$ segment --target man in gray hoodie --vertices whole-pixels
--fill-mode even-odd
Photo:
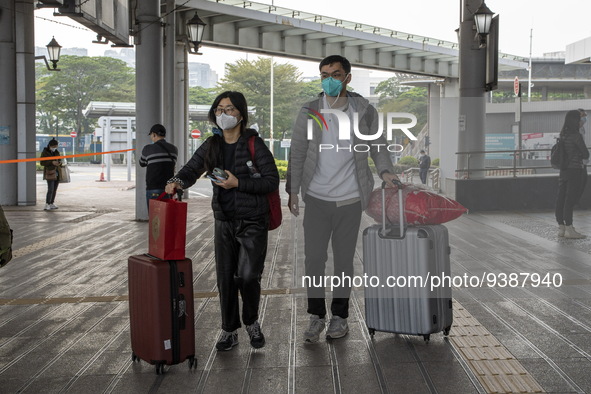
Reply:
[[[362,213],[367,207],[370,194],[374,186],[374,180],[368,161],[370,155],[382,180],[395,187],[393,181],[399,179],[394,173],[387,142],[382,133],[378,135],[379,119],[377,111],[360,95],[347,91],[346,86],[351,80],[351,65],[347,59],[336,54],[322,60],[319,67],[324,92],[315,100],[304,105],[297,117],[292,136],[290,157],[287,174],[286,190],[289,195],[288,205],[292,215],[299,216],[299,192],[305,203],[304,220],[305,274],[310,280],[307,284],[308,307],[307,311],[310,315],[310,326],[304,333],[304,342],[317,342],[326,324],[326,309],[324,287],[320,280],[324,278],[328,244],[331,239],[334,258],[334,277],[354,277],[353,261]],[[329,339],[341,338],[349,332],[347,323],[350,292],[351,288],[345,284],[334,289],[331,307],[331,318],[326,334]]]

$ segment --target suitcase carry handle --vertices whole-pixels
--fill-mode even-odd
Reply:
[[[404,238],[404,203],[402,193],[402,183],[398,180],[391,180],[398,188],[399,206],[399,234],[400,238]],[[386,223],[385,193],[386,182],[387,181],[383,181],[381,189],[382,203],[382,228],[381,232],[383,237],[387,236]]]
[[[177,199],[178,201],[182,201],[183,191],[182,189],[175,189],[176,195],[177,195]],[[158,200],[163,200],[164,198],[168,193],[164,192],[162,192],[157,199]],[[173,198],[173,194],[170,194],[171,198],[170,196],[171,200]]]

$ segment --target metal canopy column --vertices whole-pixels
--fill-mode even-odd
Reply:
[[[0,0],[0,44],[0,88],[0,158],[13,159],[17,157],[17,114],[16,71],[16,65],[15,12],[15,2],[11,0]],[[0,205],[17,205],[17,164],[0,164],[0,181],[2,185],[0,189]]]
[[[166,140],[178,146],[178,141],[176,138],[176,129],[174,113],[175,103],[175,92],[176,88],[175,79],[175,73],[176,55],[175,51],[176,31],[176,13],[174,12],[175,4],[175,0],[167,0],[166,3],[165,35],[164,62],[163,66],[164,74],[164,84],[163,88],[164,98],[164,118],[162,122],[167,131]]]
[[[137,15],[136,58],[136,145],[136,220],[148,220],[146,197],[145,168],[140,167],[138,163],[142,148],[150,142],[147,133],[153,124],[162,122],[163,105],[162,90],[163,71],[162,60],[162,29],[160,21],[160,0],[143,0],[137,2]]]
[[[176,61],[175,84],[176,88],[175,95],[175,106],[174,110],[175,126],[175,139],[178,150],[178,159],[176,168],[177,172],[188,160],[188,149],[189,117],[188,110],[189,106],[188,99],[188,53],[184,43],[176,41]],[[189,198],[189,193],[186,193],[185,198]]]
[[[34,30],[34,4],[34,0],[17,0],[15,4],[16,8],[16,57],[17,121],[17,158],[22,159],[35,157],[36,153],[35,75]],[[36,162],[23,162],[17,164],[17,204],[23,206],[36,205]]]

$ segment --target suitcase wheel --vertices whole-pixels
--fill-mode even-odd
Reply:
[[[140,358],[135,355],[136,354],[132,352],[132,357],[131,355],[132,362],[140,361]]]
[[[448,336],[450,332],[451,326],[446,328],[445,328],[443,332],[444,336]]]
[[[423,334],[424,341],[428,343],[430,340],[430,334],[425,334],[424,336]]]
[[[155,364],[155,370],[157,375],[164,374],[164,367],[165,363],[161,362]]]
[[[373,338],[375,334],[375,329],[371,328],[368,327],[368,331],[371,337]]]
[[[188,358],[189,369],[196,369],[197,367],[197,359],[193,356],[192,356]]]

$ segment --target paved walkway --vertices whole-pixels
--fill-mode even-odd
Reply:
[[[116,181],[103,183],[82,181],[60,186],[57,202],[60,210],[43,212],[44,184],[39,186],[37,207],[4,207],[15,234],[15,260],[0,270],[0,393],[47,393],[60,392],[85,393],[305,393],[309,392],[422,393],[548,392],[557,393],[591,393],[591,240],[557,239],[551,212],[469,214],[449,224],[453,275],[488,279],[484,286],[475,288],[457,282],[454,288],[454,322],[449,339],[435,333],[428,344],[422,338],[377,332],[372,340],[365,327],[363,290],[355,290],[351,301],[350,334],[344,339],[307,345],[300,340],[307,323],[305,302],[298,290],[303,258],[301,217],[296,221],[284,211],[285,223],[271,234],[263,282],[264,294],[261,306],[262,326],[268,340],[263,350],[250,349],[245,331],[240,329],[240,345],[230,352],[217,353],[214,344],[220,332],[219,309],[215,284],[212,220],[209,198],[191,198],[189,204],[187,255],[193,260],[194,274],[197,370],[191,370],[184,364],[164,368],[167,373],[157,376],[150,364],[131,362],[127,300],[127,256],[147,251],[147,223],[134,221],[134,191],[132,182]],[[576,211],[576,228],[591,235],[591,211]],[[361,272],[361,238],[358,245],[356,274]],[[502,275],[517,274],[505,287]],[[371,224],[371,219],[365,217],[362,228]]]

